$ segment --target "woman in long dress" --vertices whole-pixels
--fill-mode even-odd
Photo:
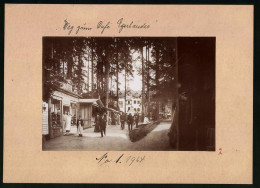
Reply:
[[[81,136],[82,138],[83,132],[83,123],[84,123],[82,119],[81,120],[81,116],[79,116],[79,119],[77,121],[77,132],[80,138]]]
[[[68,115],[66,117],[66,133],[68,134],[70,132],[71,128],[71,116],[68,111]]]
[[[150,123],[148,118],[147,115],[144,119],[144,123],[143,121],[144,124],[149,124]]]
[[[66,125],[67,119],[67,115],[66,112],[63,116],[63,133],[66,133]]]

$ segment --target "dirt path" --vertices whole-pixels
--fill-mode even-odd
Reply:
[[[63,136],[53,139],[46,141],[46,146],[45,150],[67,150],[71,151],[75,150],[106,151],[112,150],[117,151],[121,150],[127,151],[140,150],[144,150],[149,151],[147,150],[159,151],[172,150],[169,144],[169,139],[167,135],[169,131],[170,126],[170,122],[161,122],[155,129],[142,139],[136,142],[131,142],[129,138],[128,129],[122,130],[119,125],[115,126],[107,126],[107,135],[102,138],[101,137],[100,133],[94,133],[94,128],[84,130],[83,137],[78,137],[76,133],[76,127],[72,127],[72,131],[73,135],[67,136]]]

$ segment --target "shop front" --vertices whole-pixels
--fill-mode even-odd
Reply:
[[[77,112],[78,111],[77,106],[77,102],[71,101],[70,106],[70,114],[72,117],[71,124],[72,126],[76,126],[77,121],[78,117]]]
[[[74,93],[62,90],[54,92],[50,99],[51,104],[49,108],[47,107],[48,103],[43,103],[45,111],[44,110],[43,116],[48,114],[48,118],[44,118],[50,120],[44,121],[44,130],[46,130],[46,124],[48,121],[48,134],[46,134],[46,131],[43,131],[45,135],[50,138],[54,138],[62,135],[66,132],[70,131],[73,126],[77,127],[76,126],[79,116],[83,119],[84,123],[83,130],[92,126],[94,122],[93,113],[93,108],[100,108],[104,107],[102,103],[99,99],[81,99],[81,96],[74,94]],[[70,123],[67,122],[69,118]],[[68,129],[68,124],[70,125]]]
[[[106,108],[107,111],[108,125],[120,125],[120,118],[121,112],[116,110],[112,108]]]
[[[62,105],[61,98],[53,96],[52,100],[51,101],[51,122],[52,128],[51,126],[52,133],[51,137],[57,137],[61,135],[62,133],[62,117],[61,113]]]
[[[78,100],[80,96],[73,93],[60,89],[62,90],[56,91],[55,91],[51,97],[50,101],[51,103],[51,107],[47,110],[50,110],[49,116],[48,127],[49,131],[48,136],[50,138],[54,138],[63,135],[66,131],[66,126],[65,122],[66,120],[66,116],[71,116],[71,126],[75,125],[76,127],[77,115],[77,106]]]
[[[93,126],[94,121],[92,120],[94,119],[93,114],[93,106],[102,108],[104,107],[102,103],[99,99],[79,99],[79,115],[80,115],[84,122],[83,130],[84,129],[89,128]]]

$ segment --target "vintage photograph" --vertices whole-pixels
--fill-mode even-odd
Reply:
[[[73,151],[77,150],[88,151],[215,151],[215,71],[216,37],[48,37],[42,37],[42,151]]]

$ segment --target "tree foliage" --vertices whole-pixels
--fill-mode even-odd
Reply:
[[[120,82],[118,75],[125,74],[125,84],[129,78],[133,77],[133,53],[136,52],[139,54],[137,60],[141,62],[142,67],[137,68],[137,73],[142,76],[142,105],[148,104],[152,101],[162,102],[173,98],[174,83],[176,64],[176,42],[170,38],[131,37],[63,37],[47,37],[43,39],[43,100],[47,100],[55,90],[59,89],[64,83],[71,83],[74,92],[85,97],[99,97],[106,106],[111,105],[110,101],[118,100]],[[116,86],[116,92],[112,91],[111,86],[114,82]],[[86,83],[85,77],[88,77],[88,83]],[[90,63],[93,70],[89,70]]]

